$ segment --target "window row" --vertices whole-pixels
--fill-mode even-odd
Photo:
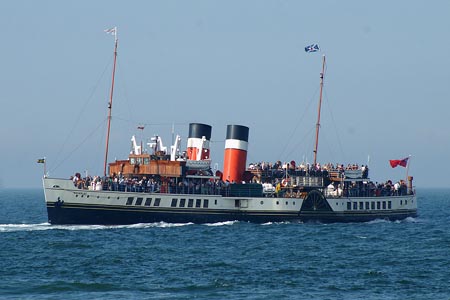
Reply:
[[[154,207],[160,206],[161,198],[155,198],[154,201],[153,200],[153,198],[147,198],[146,197],[145,202],[144,201],[144,198],[143,198],[140,197],[136,198],[136,203],[135,201],[134,205],[139,206],[141,206],[143,202],[144,202],[144,207],[145,206],[156,206]],[[128,197],[127,200],[126,205],[133,205],[133,200],[134,202],[134,197]],[[153,201],[153,203],[151,202]]]
[[[183,207],[194,208],[192,207],[199,208],[208,208],[209,206],[209,199],[190,199],[180,198],[182,199],[173,198],[171,202],[171,207],[180,207],[185,208]],[[144,198],[138,197],[134,203],[134,197],[128,197],[127,200],[126,205],[133,205],[133,201],[135,206],[141,206],[143,202],[144,202],[144,207],[145,206],[152,206],[156,207],[160,206],[161,198],[155,198],[153,202],[152,204],[152,202],[153,198],[145,198],[145,203]],[[217,205],[217,200],[215,200],[214,204]]]
[[[347,202],[347,210],[373,210],[388,209],[392,209],[392,202],[390,201],[365,201],[361,201],[359,202]]]

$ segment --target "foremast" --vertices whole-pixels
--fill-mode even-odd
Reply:
[[[111,33],[115,38],[114,53],[114,59],[111,84],[110,95],[108,105],[107,131],[106,140],[105,152],[104,169],[104,176],[107,176],[106,175],[108,156],[109,143],[110,131],[111,120],[112,106],[114,87],[115,74],[117,57],[117,48],[118,44],[117,31],[117,27],[112,28],[104,31],[107,33]]]
[[[321,111],[322,97],[324,80],[325,64],[326,58],[325,60],[325,55],[323,55],[322,64],[322,71],[320,74],[320,92],[318,110],[318,116],[316,126],[316,132],[314,152],[314,167],[316,167],[317,160],[318,142],[319,137],[320,121]]]

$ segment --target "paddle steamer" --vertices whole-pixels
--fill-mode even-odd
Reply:
[[[263,223],[288,221],[301,222],[313,221],[326,222],[358,222],[379,219],[397,220],[417,216],[417,203],[411,175],[398,188],[374,186],[368,175],[368,167],[353,170],[341,168],[318,168],[317,153],[325,62],[324,55],[320,80],[320,93],[313,164],[308,168],[295,167],[293,162],[280,169],[246,168],[249,127],[232,124],[227,126],[223,171],[212,171],[209,146],[212,130],[210,125],[199,123],[190,123],[186,151],[180,151],[181,139],[178,135],[169,150],[163,145],[161,137],[155,136],[146,151],[132,138],[132,149],[127,159],[107,163],[114,81],[117,52],[117,29],[114,28],[115,41],[113,70],[108,115],[107,136],[103,177],[83,178],[78,173],[71,179],[50,178],[44,175],[43,182],[49,223],[54,224],[126,224],[160,222],[192,223],[210,223],[237,220]]]

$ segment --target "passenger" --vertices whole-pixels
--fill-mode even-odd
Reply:
[[[278,180],[276,184],[275,191],[276,197],[279,197],[279,194],[281,190],[281,185],[279,181]]]
[[[81,181],[81,177],[80,173],[75,173],[75,174],[72,180],[74,184],[74,186],[78,187],[79,183],[80,179]]]
[[[335,189],[335,187],[332,181],[327,187],[327,194],[332,196],[336,196]]]
[[[102,190],[102,183],[100,178],[98,176],[97,181],[95,186],[95,190],[98,191]]]
[[[399,195],[400,185],[399,181],[398,183],[397,181],[394,185],[394,195],[397,196]]]

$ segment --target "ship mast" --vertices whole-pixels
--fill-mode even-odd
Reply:
[[[323,55],[322,64],[322,71],[320,74],[320,93],[318,109],[318,116],[316,126],[316,133],[314,153],[314,167],[316,166],[317,160],[318,141],[319,137],[320,122],[321,108],[322,100],[323,84],[324,80],[325,64],[325,55]]]
[[[114,60],[112,74],[112,79],[111,84],[110,95],[108,105],[108,114],[107,125],[106,146],[105,152],[104,169],[104,176],[106,176],[107,163],[108,157],[109,140],[110,132],[111,119],[112,107],[113,96],[114,86],[115,74],[117,55],[118,38],[117,37],[117,27],[115,27],[104,31],[107,33],[111,33],[115,37],[114,56]]]

